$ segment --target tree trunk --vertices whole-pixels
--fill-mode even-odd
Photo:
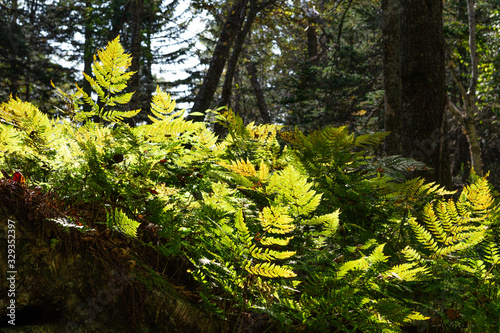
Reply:
[[[250,0],[250,6],[248,14],[246,14],[246,19],[242,28],[238,25],[238,31],[232,53],[228,64],[224,81],[222,93],[219,102],[219,106],[230,106],[229,104],[232,90],[232,86],[234,74],[235,73],[239,57],[247,36],[251,29],[254,20],[258,12],[257,4],[257,0]],[[240,22],[241,25],[244,22]]]
[[[385,152],[389,155],[401,155],[403,151],[401,143],[401,98],[400,53],[399,44],[400,40],[399,29],[400,2],[397,0],[382,0],[383,24],[383,42],[384,46],[383,51],[384,60],[383,62],[384,82],[385,120],[385,130],[392,132],[385,138],[384,147]]]
[[[445,73],[445,47],[443,25],[443,0],[401,0],[400,34],[402,101],[402,124],[401,139],[404,156],[411,157],[426,163],[433,170],[432,174],[425,175],[428,180],[439,182],[444,185],[451,185],[451,176],[449,170],[449,159],[444,138],[445,132],[445,117],[446,96]]]
[[[94,49],[93,51],[92,31],[92,27],[91,23],[92,17],[91,13],[92,11],[92,0],[85,0],[84,16],[84,51],[83,57],[84,59],[84,73],[92,77],[92,68]],[[92,92],[90,82],[84,79],[82,88],[90,97]],[[84,104],[84,111],[90,111],[90,105]]]
[[[234,5],[230,8],[226,20],[223,25],[218,41],[216,45],[201,87],[195,99],[191,112],[203,112],[210,108],[212,101],[226,63],[229,52],[233,44],[239,26],[241,26],[241,21],[245,14],[245,8],[248,0],[237,0]],[[204,121],[204,116],[187,116],[188,119],[196,121]]]
[[[141,104],[142,100],[140,83],[141,53],[142,31],[141,31],[144,6],[144,0],[131,0],[130,9],[131,20],[130,24],[131,34],[131,44],[130,49],[132,58],[130,70],[136,72],[131,78],[128,88],[130,92],[135,92],[129,104],[129,108],[133,110],[141,108]]]
[[[254,92],[255,96],[257,100],[257,104],[260,114],[261,118],[264,123],[270,123],[271,119],[269,113],[263,91],[258,79],[258,75],[255,62],[248,62],[246,66],[252,88]]]
[[[454,117],[461,125],[466,134],[469,144],[470,157],[471,161],[471,166],[477,175],[483,176],[481,149],[475,125],[474,119],[477,108],[476,101],[476,92],[478,80],[478,65],[479,61],[477,53],[476,41],[475,37],[476,31],[474,0],[467,0],[468,17],[469,27],[469,45],[471,60],[471,72],[468,92],[465,88],[454,72],[454,68],[451,69],[462,96],[464,102],[464,106],[463,110],[460,109],[450,101],[448,101],[448,107]]]

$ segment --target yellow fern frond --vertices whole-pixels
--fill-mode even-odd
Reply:
[[[297,251],[276,251],[268,248],[264,249],[253,246],[251,250],[251,255],[256,259],[262,261],[282,260],[287,259],[295,255]]]
[[[249,161],[240,160],[238,161],[231,161],[231,164],[224,162],[225,161],[220,162],[221,165],[227,169],[239,175],[247,177],[255,177],[257,176],[257,172],[255,168],[251,162]]]
[[[259,263],[254,266],[250,266],[244,267],[248,272],[255,275],[267,277],[272,278],[279,278],[281,277],[286,278],[290,278],[298,276],[290,268],[266,262],[264,263]]]
[[[268,237],[262,237],[262,239],[260,241],[261,244],[265,246],[269,246],[274,245],[284,246],[288,245],[290,240],[294,238],[293,236],[289,237],[281,238],[272,237],[266,236]]]
[[[284,234],[292,232],[295,228],[295,225],[293,223],[294,220],[286,213],[286,208],[281,206],[272,206],[270,207],[265,207],[261,213],[259,213],[259,219],[262,226],[266,232],[274,234]]]
[[[408,281],[413,281],[421,279],[430,273],[429,268],[425,267],[418,266],[418,263],[412,262],[414,263],[406,263],[394,266],[389,270],[383,273],[383,276],[387,278],[396,278],[397,280]]]
[[[457,202],[450,200],[441,200],[435,203],[430,203],[425,206],[423,214],[425,226],[418,223],[413,217],[408,220],[416,236],[417,240],[429,250],[430,257],[445,257],[458,252],[462,252],[479,244],[486,238],[488,228],[491,221],[493,201],[493,197],[490,192],[488,184],[485,178],[477,178],[474,183],[465,187]]]
[[[127,86],[128,81],[135,72],[126,72],[131,64],[131,56],[125,53],[118,37],[109,42],[105,48],[98,51],[98,57],[94,56],[94,61],[92,67],[93,77],[83,72],[84,78],[90,85],[92,89],[97,95],[99,101],[94,101],[90,94],[77,85],[77,92],[68,98],[74,102],[74,105],[82,104],[81,100],[91,107],[91,111],[74,110],[76,114],[69,113],[75,121],[85,121],[94,116],[96,116],[103,120],[113,123],[119,122],[126,118],[130,118],[136,116],[141,110],[125,111],[107,110],[107,108],[119,105],[124,105],[129,103],[134,93],[121,93]],[[64,99],[69,100],[65,94],[60,94]]]

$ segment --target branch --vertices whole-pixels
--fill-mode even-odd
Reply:
[[[450,111],[455,119],[457,120],[464,130],[466,129],[465,118],[466,116],[463,111],[450,100],[448,96],[447,97],[447,106]]]

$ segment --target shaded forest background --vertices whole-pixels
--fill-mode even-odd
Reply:
[[[137,91],[127,109],[145,109],[130,124],[148,121],[149,102],[157,84],[173,94],[178,103],[186,103],[188,112],[229,106],[247,122],[276,123],[309,131],[329,125],[345,125],[358,134],[392,131],[379,155],[398,154],[426,162],[435,172],[425,175],[429,179],[458,187],[469,174],[472,148],[481,159],[474,169],[482,164],[485,172],[491,170],[490,181],[498,186],[498,161],[500,142],[498,135],[498,72],[499,4],[494,1],[448,1],[443,5],[436,1],[428,1],[434,7],[429,11],[419,2],[347,0],[341,1],[285,1],[275,0],[191,1],[187,7],[184,1],[133,0],[101,1],[13,1],[1,2],[0,26],[0,101],[6,101],[11,94],[33,103],[46,112],[54,112],[54,107],[65,108],[56,98],[51,82],[60,87],[73,88],[75,80],[90,94],[90,85],[84,81],[79,68],[90,75],[94,52],[119,35],[126,50],[133,58],[131,69],[138,72],[129,85],[129,91]],[[187,70],[186,78],[171,80],[167,70],[181,67],[189,59],[196,59],[200,65]],[[183,37],[186,30],[194,30],[193,21],[206,26],[190,40]],[[189,116],[196,120],[211,120],[210,116]],[[214,129],[218,134],[224,134],[216,125]],[[475,38],[471,49],[471,30]],[[478,133],[470,131],[471,122]],[[471,22],[470,7],[475,11]],[[420,36],[431,36],[424,41]],[[437,96],[433,102],[428,96]]]

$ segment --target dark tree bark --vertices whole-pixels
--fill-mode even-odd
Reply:
[[[131,20],[130,24],[131,34],[131,45],[130,49],[132,57],[130,70],[137,72],[131,78],[129,85],[129,90],[137,92],[132,97],[129,107],[133,110],[141,108],[142,97],[140,93],[140,75],[139,71],[141,67],[141,53],[142,31],[141,31],[144,6],[144,0],[131,0],[130,9]]]
[[[443,2],[439,0],[401,0],[400,35],[401,57],[402,109],[402,124],[401,139],[404,156],[411,157],[426,163],[434,172],[423,175],[429,180],[437,181],[444,185],[450,185],[451,179],[447,154],[444,140],[445,130],[445,124],[444,120],[446,101],[445,68],[445,47],[443,25]]]
[[[384,62],[383,60],[385,103],[385,130],[391,132],[386,138],[384,144],[384,151],[390,155],[401,155],[403,151],[401,143],[401,96],[400,55],[399,44],[400,40],[399,29],[399,24],[400,0],[382,0],[383,24],[383,50]]]
[[[94,50],[93,49],[92,19],[91,13],[92,11],[92,0],[85,0],[84,26],[84,73],[91,76],[92,72],[92,67]],[[83,90],[90,96],[92,91],[90,83],[84,79],[83,84]],[[84,106],[85,110],[90,110],[90,106],[86,104]]]
[[[248,62],[246,66],[252,88],[254,92],[255,96],[257,100],[257,104],[260,114],[261,118],[264,123],[270,123],[271,120],[262,88],[259,81],[255,62]]]
[[[233,80],[237,65],[239,57],[243,48],[247,36],[250,31],[255,18],[259,10],[257,6],[257,0],[250,0],[250,7],[244,23],[242,29],[240,25],[244,22],[241,22],[237,32],[232,54],[229,60],[224,81],[222,93],[219,102],[219,106],[231,106],[229,105],[233,84]]]
[[[224,23],[217,43],[213,52],[212,60],[210,60],[209,67],[205,76],[201,87],[195,99],[191,112],[203,112],[209,109],[226,63],[229,52],[233,44],[238,28],[241,24],[242,17],[244,18],[246,5],[248,0],[237,0],[233,6],[229,10],[228,15]],[[198,121],[204,121],[204,116],[194,116],[190,115],[187,119]]]

